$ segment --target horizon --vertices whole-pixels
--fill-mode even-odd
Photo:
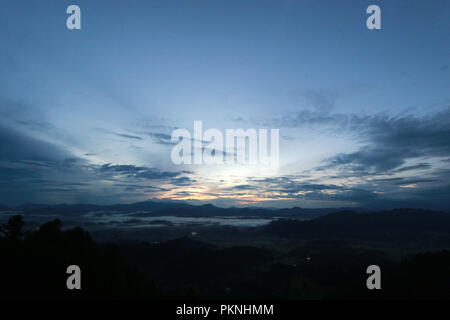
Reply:
[[[360,0],[347,3],[304,1],[250,1],[116,2],[79,0],[82,22],[80,30],[68,30],[66,23],[68,2],[41,1],[30,3],[20,0],[0,3],[0,38],[2,42],[0,73],[0,203],[10,207],[26,203],[108,204],[131,203],[153,199],[186,201],[191,204],[212,204],[217,207],[304,208],[425,208],[435,210],[449,210],[450,180],[450,6],[446,3],[405,2],[395,1],[382,4],[382,29],[370,31],[366,26],[368,2]],[[194,130],[194,121],[202,121],[205,128],[215,128],[221,132],[230,129],[279,129],[279,164],[277,172],[265,171],[262,165],[206,165],[202,163],[177,165],[170,159],[175,129]],[[194,137],[194,153],[205,149],[203,135],[198,145]]]
[[[243,205],[219,206],[209,202],[205,202],[180,200],[164,199],[154,198],[136,202],[119,202],[110,204],[88,203],[56,203],[52,204],[48,203],[22,203],[17,205],[9,206],[0,203],[0,210],[2,206],[11,209],[32,205],[48,207],[59,206],[77,206],[77,205],[105,207],[123,206],[132,205],[143,203],[158,203],[171,204],[176,203],[195,207],[210,206],[220,209],[250,209],[273,210],[284,210],[282,209],[291,210],[295,209],[308,210],[326,210],[326,209],[339,211],[344,210],[359,211],[357,210],[372,211],[385,211],[408,210],[416,210],[433,211],[450,212],[448,209],[441,209],[422,207],[312,207],[314,208],[296,206],[288,207],[271,207],[253,206]]]

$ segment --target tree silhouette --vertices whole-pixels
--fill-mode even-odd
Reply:
[[[128,298],[154,298],[159,296],[160,292],[151,280],[139,271],[131,268],[126,264],[117,248],[113,250],[100,246],[93,242],[89,234],[79,227],[67,230],[62,230],[62,223],[57,219],[43,224],[37,231],[22,233],[23,222],[21,216],[13,216],[2,228],[1,233],[5,236],[0,239],[0,280],[1,286],[0,297],[13,298]],[[82,271],[82,290],[68,290],[66,283],[67,276],[66,272],[68,265],[78,265]]]
[[[0,227],[0,231],[6,238],[15,239],[19,239],[22,235],[22,230],[24,223],[21,216],[19,215],[14,215],[14,216],[10,218],[7,224],[2,227]]]

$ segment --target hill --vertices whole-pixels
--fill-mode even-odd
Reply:
[[[390,211],[384,211],[365,213],[358,213],[350,211],[343,211],[331,214],[307,221],[301,221],[289,219],[280,219],[272,222],[266,226],[260,227],[259,234],[269,235],[289,238],[308,239],[336,239],[399,242],[419,242],[423,243],[434,242],[443,245],[450,245],[450,214],[448,213],[423,210],[409,209],[397,209]]]
[[[28,213],[36,215],[63,215],[72,216],[83,215],[91,212],[132,213],[136,217],[161,216],[196,217],[229,216],[247,216],[270,217],[277,217],[309,219],[340,210],[335,208],[307,209],[297,207],[286,209],[245,208],[238,208],[234,207],[228,208],[220,208],[211,204],[199,205],[191,205],[184,202],[143,201],[129,204],[100,205],[86,204],[60,204],[56,205],[26,204],[14,207],[4,207],[0,206],[0,211],[15,211],[19,213]]]

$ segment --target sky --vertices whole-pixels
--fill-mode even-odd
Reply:
[[[158,198],[227,206],[290,207],[414,207],[450,209],[450,1],[268,1],[262,0],[130,1],[39,1],[5,0],[0,3],[0,205],[18,205],[24,203],[89,203],[102,204],[127,203]],[[202,120],[204,128],[233,129],[280,129],[279,169],[275,172],[266,172],[257,165],[175,165],[171,160],[171,134],[177,127],[192,131],[195,120]],[[381,7],[381,30],[368,30],[366,8],[373,3]],[[81,30],[68,30],[66,8],[74,3],[81,8]]]

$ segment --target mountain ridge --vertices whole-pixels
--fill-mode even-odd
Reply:
[[[55,214],[82,215],[94,211],[134,213],[134,216],[190,216],[198,217],[219,216],[246,216],[277,217],[296,217],[305,216],[309,218],[327,214],[341,210],[348,210],[348,208],[318,208],[314,209],[295,207],[291,208],[271,209],[256,207],[247,207],[241,208],[237,207],[223,208],[215,206],[209,203],[201,205],[193,205],[183,202],[169,202],[149,200],[127,204],[99,205],[91,204],[58,204],[54,205],[34,204],[29,203],[13,207],[4,206],[0,205],[0,211],[11,211],[20,213],[39,214]]]

